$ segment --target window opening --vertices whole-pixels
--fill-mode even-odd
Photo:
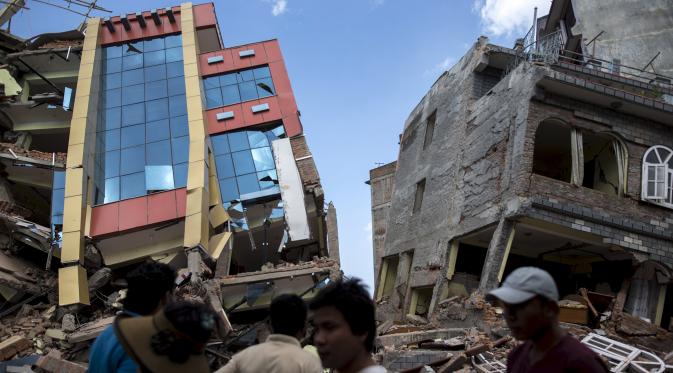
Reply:
[[[393,293],[396,281],[399,263],[399,258],[398,254],[383,258],[383,260],[380,275],[379,286],[380,288],[377,297],[377,301],[390,297]]]
[[[643,158],[642,177],[642,199],[659,204],[673,209],[673,151],[666,146],[657,145],[648,149]]]
[[[583,153],[584,165],[583,186],[589,188],[616,195],[620,195],[625,184],[623,180],[624,172],[622,168],[625,154],[620,143],[615,139],[610,136],[590,133],[585,133],[583,136]]]
[[[423,179],[416,184],[416,188],[413,209],[413,215],[421,210],[422,204],[425,188],[425,179]]]
[[[412,296],[409,314],[423,317],[427,317],[429,310],[433,292],[433,286],[425,287],[414,288],[412,291]]]
[[[430,145],[433,139],[436,121],[436,109],[428,118],[426,122],[426,128],[423,149],[424,150]]]
[[[535,138],[533,168],[533,173],[566,182],[571,182],[572,164],[571,132],[570,128],[562,124],[552,121],[543,121],[538,127]]]

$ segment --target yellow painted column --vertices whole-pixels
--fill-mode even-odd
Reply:
[[[386,280],[389,262],[384,258],[382,261],[382,266],[379,279],[379,288],[378,288],[376,300],[379,301],[382,299],[384,289]]]
[[[660,284],[659,287],[659,292],[656,311],[655,320],[655,324],[659,326],[661,326],[663,315],[664,308],[666,297],[667,288],[667,284]]]
[[[451,242],[447,268],[447,272],[446,276],[447,280],[452,280],[455,273],[456,262],[459,248],[459,241],[455,240]]]
[[[204,114],[203,97],[198,62],[198,49],[192,3],[182,3],[181,8],[181,22],[186,94],[189,129],[189,156],[184,240],[184,247],[189,248],[194,247],[200,244],[208,250],[209,234],[209,210],[211,199],[209,191],[210,182],[208,141],[206,141],[207,127]]]
[[[89,304],[89,296],[86,271],[82,265],[84,258],[84,237],[86,233],[91,207],[91,195],[90,180],[93,179],[97,112],[100,88],[101,56],[98,44],[100,22],[99,18],[92,18],[87,21],[87,29],[82,52],[70,129],[66,167],[66,175],[61,260],[63,267],[59,269],[59,305],[80,304]]]
[[[515,234],[516,225],[513,225],[508,237],[508,239],[503,257],[499,271],[498,278],[498,283],[502,282],[502,277],[503,277],[508,258],[511,248]]]

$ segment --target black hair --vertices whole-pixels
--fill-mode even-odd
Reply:
[[[367,351],[371,353],[374,348],[374,340],[376,333],[375,310],[375,306],[373,301],[361,280],[356,278],[352,278],[346,281],[340,280],[333,282],[319,292],[309,304],[309,309],[313,311],[328,306],[332,306],[339,310],[350,327],[351,331],[354,335],[367,335],[364,343]]]
[[[167,304],[164,309],[165,316],[179,333],[176,333],[170,330],[162,330],[152,336],[151,343],[153,350],[160,355],[166,355],[172,362],[183,363],[187,361],[191,355],[201,353],[205,344],[211,336],[216,326],[215,316],[214,312],[203,303],[184,301],[181,301]]]
[[[144,315],[148,315],[155,311],[159,305],[162,298],[168,293],[172,292],[175,287],[176,272],[172,268],[165,264],[156,262],[149,262],[141,265],[129,273],[126,277],[128,285],[127,297],[123,300],[124,308],[129,311]]]
[[[307,307],[303,299],[297,295],[293,294],[283,294],[273,299],[270,305],[270,314],[271,326],[273,333],[294,336],[304,328],[306,324],[307,312]]]

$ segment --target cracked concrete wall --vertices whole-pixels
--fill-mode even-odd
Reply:
[[[380,274],[381,261],[384,253],[384,246],[389,208],[392,196],[394,183],[393,184],[396,167],[396,162],[392,162],[380,167],[370,170],[370,178],[368,182],[371,188],[372,233],[374,271],[375,287],[374,294],[377,294]]]
[[[659,73],[669,76],[673,76],[673,50],[670,45],[673,38],[673,7],[670,0],[650,0],[646,1],[622,0],[601,1],[591,0],[572,0],[572,6],[578,22],[572,29],[573,34],[581,34],[587,42],[602,31],[606,31],[595,41],[595,49],[593,45],[589,47],[589,53],[595,50],[596,57],[608,60],[615,58],[620,59],[622,64],[642,69],[660,50],[661,54],[655,61],[654,66]]]

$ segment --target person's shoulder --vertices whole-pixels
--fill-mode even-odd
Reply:
[[[568,357],[568,362],[569,368],[571,368],[578,372],[608,372],[609,370],[601,358],[596,353],[573,336],[567,335],[562,342],[562,353]]]

